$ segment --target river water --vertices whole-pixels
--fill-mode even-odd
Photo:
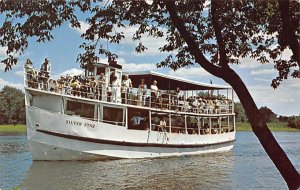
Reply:
[[[0,136],[0,190],[16,188],[33,190],[37,189],[133,189],[229,189],[287,189],[285,182],[265,152],[252,132],[237,132],[237,140],[232,151],[224,153],[202,155],[152,159],[126,159],[109,161],[87,162],[33,162],[28,147],[27,140],[25,135],[4,135]],[[300,170],[300,132],[275,132],[274,135],[293,163],[299,172]]]

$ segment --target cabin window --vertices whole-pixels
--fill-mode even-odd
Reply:
[[[182,115],[172,114],[171,117],[171,132],[174,133],[185,133],[185,119],[184,115]]]
[[[188,134],[198,134],[198,123],[197,116],[187,116],[187,130]]]
[[[128,129],[143,130],[145,130],[149,128],[149,111],[144,109],[128,108]]]
[[[95,105],[93,104],[89,104],[73,101],[68,100],[67,103],[66,112],[64,112],[68,115],[74,115],[93,120],[94,118]]]
[[[97,70],[96,74],[97,76],[101,74],[101,73],[105,74],[105,67],[98,67]]]
[[[110,107],[103,106],[103,122],[117,125],[124,126],[125,126],[125,123],[123,119],[123,110],[122,108],[118,108]]]
[[[169,117],[167,113],[157,112],[152,112],[151,115],[151,130],[156,131],[161,131],[162,129],[161,125],[160,124],[161,120],[162,122],[164,118],[166,122],[166,124],[165,129],[164,130],[168,132],[169,132]]]

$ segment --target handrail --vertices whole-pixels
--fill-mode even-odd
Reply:
[[[118,92],[112,91],[102,88],[102,86],[96,86],[92,87],[87,85],[83,85],[76,87],[72,87],[70,81],[66,81],[62,84],[54,84],[54,89],[52,84],[49,83],[50,79],[48,77],[45,81],[45,77],[34,78],[32,73],[29,72],[25,73],[25,77],[24,84],[29,87],[61,94],[65,94],[82,97],[83,98],[96,99],[109,102],[121,103],[130,105],[134,105],[144,107],[149,107],[153,108],[166,109],[190,113],[194,113],[215,114],[223,113],[224,114],[233,112],[233,108],[231,104],[231,100],[224,99],[212,101],[211,99],[203,99],[202,104],[195,100],[191,101],[192,97],[181,99],[175,94],[171,94],[164,91],[160,91],[161,95],[155,98],[153,103],[153,97],[151,97],[150,89],[147,89],[146,94],[141,94],[138,92],[138,88],[131,88],[131,91],[123,93],[119,90]],[[116,97],[117,92],[119,97]]]

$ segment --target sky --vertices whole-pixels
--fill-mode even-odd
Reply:
[[[23,65],[28,58],[32,61],[35,68],[39,69],[45,58],[49,58],[52,66],[52,73],[59,74],[73,73],[77,74],[83,71],[76,61],[77,55],[83,51],[79,49],[79,45],[84,41],[79,36],[87,29],[88,24],[81,20],[81,29],[76,29],[72,28],[66,23],[53,31],[54,38],[51,42],[39,44],[35,42],[35,38],[30,39],[28,48],[23,55],[19,56],[19,63],[11,70],[4,73],[4,64],[0,64],[0,89],[7,85],[16,87],[24,91],[23,80]],[[267,106],[277,114],[288,116],[300,114],[300,79],[289,79],[283,82],[277,89],[273,89],[270,84],[272,80],[277,74],[273,64],[261,64],[254,60],[249,58],[241,59],[241,65],[230,65],[240,76],[246,85],[258,107]],[[108,45],[108,48],[114,52],[119,56],[118,63],[122,65],[124,71],[143,71],[152,70],[158,72],[192,80],[209,83],[211,79],[214,84],[226,84],[223,80],[215,77],[206,72],[203,68],[196,64],[192,66],[179,69],[175,72],[167,68],[157,69],[156,64],[165,58],[169,54],[159,52],[158,48],[164,44],[164,40],[145,36],[142,41],[148,49],[144,53],[138,54],[134,52],[134,48],[137,43],[131,40],[131,36],[135,30],[134,26],[124,31],[126,39],[118,45]],[[0,47],[0,60],[4,59],[6,49],[5,47]],[[288,56],[292,53],[288,51],[282,56]],[[106,58],[101,61],[106,62]],[[235,101],[239,100],[235,96]]]

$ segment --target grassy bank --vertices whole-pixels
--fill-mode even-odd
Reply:
[[[26,126],[24,125],[0,125],[0,132],[12,132],[21,133],[25,133],[26,131]]]
[[[267,123],[268,128],[272,131],[282,131],[295,132],[299,132],[300,130],[292,128],[287,127],[287,124],[286,123],[276,122],[274,123]],[[252,129],[249,123],[238,122],[236,123],[237,131],[252,131]]]

